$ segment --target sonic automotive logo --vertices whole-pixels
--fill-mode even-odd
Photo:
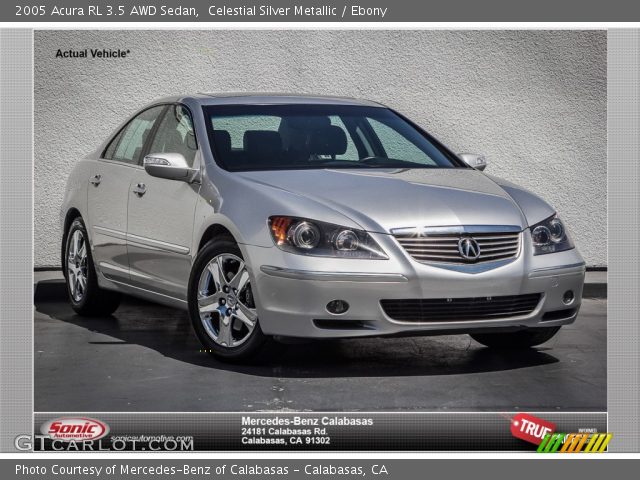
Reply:
[[[109,426],[105,423],[98,420],[86,417],[64,417],[48,421],[41,426],[41,433],[53,440],[57,440],[65,442],[86,441],[98,440],[105,437],[109,432]]]

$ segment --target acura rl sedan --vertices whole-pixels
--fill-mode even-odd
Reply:
[[[586,267],[556,211],[542,199],[515,184],[482,173],[487,163],[482,155],[456,154],[402,114],[377,103],[346,98],[260,94],[200,94],[160,99],[145,107],[122,124],[95,152],[77,162],[69,178],[62,207],[62,262],[71,304],[79,315],[110,315],[117,309],[122,293],[187,310],[195,332],[206,351],[225,359],[243,359],[258,353],[271,339],[456,334],[468,334],[487,347],[526,348],[546,342],[564,325],[574,322],[578,314]]]

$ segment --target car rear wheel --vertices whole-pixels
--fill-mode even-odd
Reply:
[[[118,308],[121,298],[119,293],[103,289],[99,287],[86,229],[81,217],[77,217],[71,224],[65,237],[65,260],[64,271],[69,299],[75,312],[84,316],[109,316]]]
[[[561,327],[542,327],[506,333],[493,333],[471,334],[470,336],[478,342],[488,347],[500,349],[519,349],[537,346],[549,340],[559,331]]]
[[[188,296],[189,312],[193,327],[205,350],[217,357],[227,360],[245,360],[254,357],[266,347],[268,337],[263,334],[260,328],[254,295],[249,272],[249,267],[245,262],[238,246],[231,238],[219,238],[211,241],[204,246],[195,261],[190,280]]]

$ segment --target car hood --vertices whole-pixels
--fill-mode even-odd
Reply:
[[[479,171],[468,169],[379,169],[373,170],[349,169],[301,170],[244,172],[238,174],[250,182],[306,197],[324,205],[350,218],[364,229],[372,232],[387,233],[396,228],[411,227],[465,225],[512,225],[524,228],[529,224],[526,215],[510,194],[500,185]],[[543,206],[539,211],[551,208],[540,200]],[[535,204],[536,197],[532,195],[529,203]]]

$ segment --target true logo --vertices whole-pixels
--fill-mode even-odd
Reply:
[[[513,436],[534,444],[539,446],[545,436],[554,432],[557,426],[553,423],[529,414],[524,413],[520,413],[515,415],[511,421],[511,432]]]
[[[101,439],[109,433],[109,428],[107,424],[95,419],[84,417],[64,417],[51,420],[43,424],[40,429],[42,434],[47,436],[53,440],[57,440],[69,442],[74,441],[88,441]]]

